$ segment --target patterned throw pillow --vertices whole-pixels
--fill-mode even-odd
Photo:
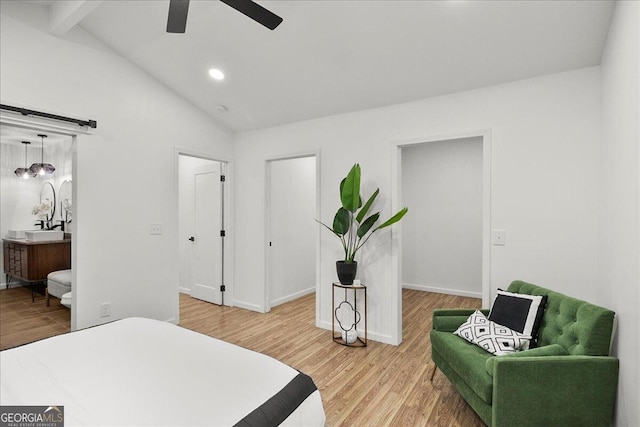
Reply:
[[[502,355],[528,349],[531,336],[521,334],[497,323],[488,320],[482,312],[477,310],[453,333],[495,355]]]

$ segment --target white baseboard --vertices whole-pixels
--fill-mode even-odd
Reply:
[[[261,313],[264,313],[263,307],[259,305],[251,303],[235,300],[234,299],[233,304],[234,306],[240,308],[249,310]]]
[[[270,304],[272,308],[276,306],[296,299],[308,294],[313,293],[317,290],[316,289],[314,285],[313,287],[308,288],[301,291],[296,292],[290,295],[280,298],[277,299],[271,302]]]
[[[391,340],[391,336],[385,334],[381,334],[374,331],[368,330],[367,333],[367,340],[370,340],[392,345],[397,345]],[[324,321],[320,321],[316,326],[323,329],[330,331],[332,327],[331,322]],[[358,336],[364,336],[364,331],[358,328]]]
[[[179,286],[178,290],[180,291],[178,292],[191,296],[191,289],[185,287]]]
[[[403,289],[408,289],[421,291],[438,293],[468,297],[482,299],[482,292],[474,292],[462,290],[455,289],[439,286],[428,285],[422,284],[411,284],[403,283]]]

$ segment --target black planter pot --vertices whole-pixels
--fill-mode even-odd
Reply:
[[[356,276],[357,268],[357,262],[336,261],[336,267],[338,278],[340,283],[344,285],[352,285],[354,280]]]

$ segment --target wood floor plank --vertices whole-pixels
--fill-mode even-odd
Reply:
[[[51,298],[50,306],[46,308],[45,299],[42,295],[37,295],[35,300],[32,304],[30,289],[22,287],[14,287],[0,291],[0,350],[24,344],[57,335],[69,331],[70,327],[70,310],[60,304],[58,298]]]
[[[434,308],[479,308],[481,303],[478,299],[408,290],[403,290],[403,343],[398,347],[370,341],[366,348],[349,348],[333,342],[330,331],[315,328],[315,295],[311,294],[273,308],[270,313],[261,314],[234,307],[217,306],[180,294],[180,326],[269,355],[311,376],[320,390],[327,417],[327,426],[440,426],[469,427],[485,425],[439,371],[430,382],[431,368],[429,332]],[[46,307],[42,295],[32,304],[29,290],[20,287],[0,291],[0,350],[69,331],[70,311],[59,304],[59,300],[52,299],[51,307]]]

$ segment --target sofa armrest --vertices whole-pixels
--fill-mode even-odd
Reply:
[[[467,319],[476,309],[437,309],[433,311],[432,323],[433,329],[445,332],[454,332],[460,325],[464,323]],[[488,309],[482,309],[481,311],[486,315],[488,315],[489,311]]]
[[[602,356],[549,356],[545,357],[499,357],[495,359],[493,369],[494,384],[493,389],[492,426],[568,426],[572,425],[611,426],[613,419],[618,378],[619,362],[617,358]]]
[[[493,376],[495,362],[498,358],[513,357],[517,358],[526,357],[536,357],[559,356],[568,356],[569,354],[565,348],[558,344],[552,344],[514,353],[511,353],[499,356],[489,357],[485,363],[486,372],[491,376]]]

